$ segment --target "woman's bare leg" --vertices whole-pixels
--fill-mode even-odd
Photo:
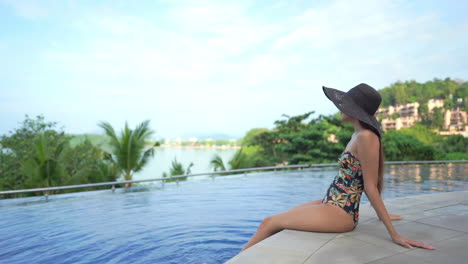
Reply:
[[[321,204],[322,200],[321,198],[320,200],[316,200],[298,205],[288,210],[289,211],[297,209],[316,205]],[[262,225],[260,226],[262,229],[261,231],[260,228],[259,228],[250,241],[255,240],[254,238],[256,235],[261,238],[261,237],[266,235],[267,234],[262,234],[264,231]],[[250,246],[249,244],[246,244],[242,250],[242,251],[246,249],[246,248]],[[267,237],[272,235],[277,232],[275,232],[271,234],[267,236]],[[265,218],[264,222],[266,220]],[[264,224],[263,221],[262,224]]]
[[[284,229],[288,229],[304,231],[319,232],[344,232],[351,231],[354,227],[354,223],[351,216],[347,214],[344,210],[335,205],[315,204],[316,205],[302,206],[298,207],[276,215],[265,218],[260,225],[257,231],[246,245],[242,248],[241,252],[266,238],[279,232]]]
[[[307,207],[313,205],[321,204],[322,200],[321,198],[320,200],[316,200],[302,204],[296,206],[291,208],[291,209],[288,210],[298,209],[296,208]]]

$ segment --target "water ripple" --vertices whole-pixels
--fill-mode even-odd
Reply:
[[[216,178],[182,183],[178,186],[167,184],[165,188],[137,188],[129,190],[117,190],[114,194],[108,190],[49,196],[49,202],[45,202],[43,197],[33,197],[18,199],[0,200],[0,263],[201,263],[223,263],[238,253],[244,244],[249,240],[265,217],[276,214],[299,204],[322,198],[324,190],[335,176],[334,171],[316,171],[274,173],[256,173],[251,175]],[[435,179],[426,179],[422,182],[403,180],[393,177],[388,177],[383,199],[427,192],[451,191],[467,189],[467,182],[439,178]],[[361,203],[368,202],[364,196]]]

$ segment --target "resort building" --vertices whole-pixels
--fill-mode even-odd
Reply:
[[[390,106],[386,108],[379,108],[375,115],[376,117],[381,116],[385,117],[381,121],[382,129],[385,131],[389,129],[394,129],[398,130],[402,128],[412,127],[416,121],[420,121],[420,117],[418,113],[418,109],[420,104],[417,102],[405,104],[402,105]],[[395,119],[391,118],[394,115],[398,116]]]
[[[467,114],[465,111],[461,111],[459,107],[456,108],[451,110],[447,110],[445,113],[444,118],[444,129],[448,130],[449,131],[468,131],[467,122]]]
[[[433,109],[438,107],[440,108],[444,106],[444,100],[440,99],[430,99],[427,104],[428,107],[428,111],[431,112],[432,112]]]
[[[422,120],[418,112],[418,109],[420,105],[417,101],[413,103],[401,104],[384,108],[379,108],[375,114],[376,118],[380,119],[381,124],[384,131],[391,129],[398,130],[402,128],[408,128],[413,126],[415,122]],[[450,110],[445,110],[444,115],[444,122],[443,129],[447,131],[440,131],[437,133],[445,135],[456,134],[461,134],[468,137],[468,130],[467,115],[466,111],[462,111],[459,106],[455,108]],[[442,108],[444,105],[444,100],[440,99],[431,99],[427,102],[428,112],[431,113],[436,108]],[[458,98],[457,102],[461,104],[463,98]]]
[[[338,143],[339,141],[335,134],[330,134],[327,139],[327,141],[334,143]]]

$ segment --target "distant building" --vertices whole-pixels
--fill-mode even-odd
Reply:
[[[385,131],[390,129],[394,129],[398,130],[402,128],[412,127],[416,121],[420,121],[420,117],[418,113],[418,109],[420,105],[417,101],[413,103],[404,104],[402,105],[390,106],[386,108],[380,108],[376,113],[376,117],[381,116],[385,117],[381,121],[382,129]],[[395,119],[391,118],[392,115],[398,115]]]
[[[401,117],[399,118],[394,119],[396,120],[390,119],[383,119],[381,123],[382,125],[382,129],[385,131],[391,129],[400,130],[398,129],[404,128],[408,128],[413,126],[415,122],[420,120],[419,118],[415,117]]]
[[[419,105],[418,101],[414,103],[400,104],[393,106],[389,106],[385,108],[379,108],[375,114],[375,118],[382,118],[381,121],[382,129],[385,131],[392,129],[398,130],[402,128],[408,128],[413,126],[415,122],[422,120],[418,112]],[[444,116],[444,124],[443,128],[449,131],[439,131],[439,134],[447,135],[450,134],[459,134],[468,135],[467,115],[466,111],[462,111],[459,106],[454,109],[445,111]],[[444,105],[444,100],[434,98],[427,101],[428,111],[430,114],[436,108],[442,108]],[[462,98],[458,98],[457,102],[462,102]]]
[[[330,134],[327,139],[329,142],[338,143],[339,140],[338,139],[335,134]]]
[[[440,108],[444,106],[444,100],[440,99],[430,99],[427,104],[428,108],[428,112],[431,113],[433,109],[438,107]]]
[[[467,114],[465,111],[461,111],[459,107],[456,108],[451,110],[447,110],[445,113],[444,118],[444,129],[446,129],[450,131],[468,131],[467,124]]]

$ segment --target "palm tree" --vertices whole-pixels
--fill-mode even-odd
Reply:
[[[186,175],[191,173],[191,167],[194,166],[193,162],[190,163],[184,171],[183,165],[179,162],[178,163],[177,158],[175,158],[172,162],[169,174],[165,172],[163,173],[163,177],[165,178],[169,176],[169,177],[181,175]],[[182,177],[177,180],[185,180],[188,178],[186,177]],[[167,182],[176,181],[177,179],[171,179],[173,180],[164,180]]]
[[[220,154],[215,154],[215,155],[210,162],[210,166],[214,169],[215,172],[219,170],[221,171],[225,171],[226,169],[226,168],[222,159],[219,155]]]
[[[125,180],[131,180],[134,173],[141,171],[143,167],[147,164],[150,158],[154,156],[154,147],[161,145],[158,141],[150,148],[145,150],[145,142],[154,132],[149,129],[149,119],[137,126],[135,130],[130,130],[126,121],[125,127],[121,134],[120,138],[118,138],[112,126],[107,122],[102,122],[98,125],[103,128],[110,139],[111,154],[109,154],[109,158],[113,163],[117,165],[120,170],[123,174]],[[126,188],[131,187],[131,183],[125,185]]]
[[[215,155],[210,162],[211,169],[212,168],[213,168],[215,172],[219,170],[220,171],[232,170],[246,168],[250,168],[252,164],[252,162],[250,161],[248,156],[243,152],[242,148],[237,151],[236,152],[232,159],[228,162],[231,168],[227,169],[226,168],[222,159],[219,155],[220,154],[215,154]]]
[[[238,169],[246,168],[250,168],[251,167],[251,163],[247,155],[243,153],[243,149],[242,148],[237,151],[236,152],[234,156],[229,162],[230,166],[231,166],[231,170]]]
[[[61,159],[62,154],[68,142],[64,140],[59,142],[57,146],[53,148],[50,141],[46,135],[43,133],[37,136],[34,141],[35,152],[31,158],[21,164],[21,171],[27,177],[26,186],[32,188],[58,186],[62,183],[66,183],[69,178],[62,164]]]

